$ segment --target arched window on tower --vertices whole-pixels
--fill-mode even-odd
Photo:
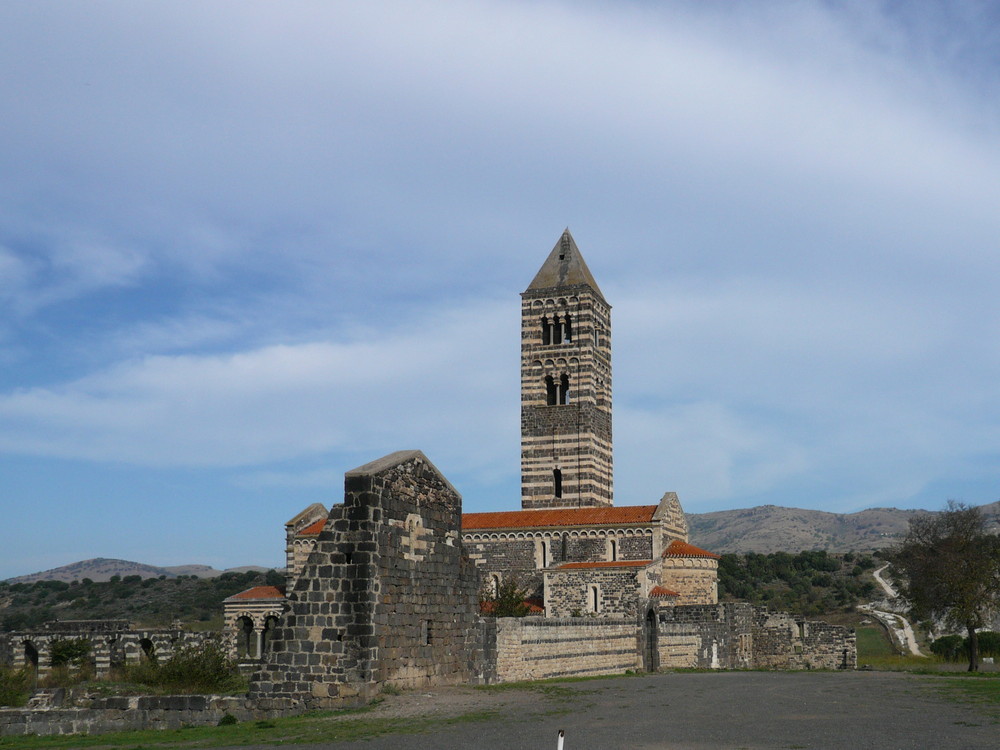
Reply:
[[[562,474],[559,468],[553,470],[554,496],[556,498],[562,498]]]
[[[557,345],[563,343],[563,323],[559,315],[554,315],[552,321],[552,344]]]
[[[546,400],[547,405],[557,405],[558,401],[557,386],[552,376],[545,376]]]
[[[567,315],[565,318],[563,325],[563,343],[572,343],[572,329],[570,317]]]
[[[544,345],[548,345],[552,343],[551,334],[552,336],[552,330],[550,322],[547,316],[543,316],[541,320],[542,344]]]
[[[570,403],[569,380],[567,373],[560,376],[560,381],[558,391],[558,403],[564,405]]]

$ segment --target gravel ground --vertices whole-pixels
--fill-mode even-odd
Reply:
[[[387,736],[359,742],[312,746],[332,749],[361,748],[368,750],[426,750],[512,748],[556,748],[558,729],[566,730],[564,750],[603,750],[609,748],[683,750],[783,748],[879,748],[995,748],[1000,746],[1000,714],[944,698],[936,688],[941,678],[877,672],[826,673],[724,672],[716,673],[672,673],[491,692],[464,687],[415,691],[389,697],[367,716],[393,718],[420,716],[446,717],[481,711],[496,711],[498,718],[444,727],[423,734]]]

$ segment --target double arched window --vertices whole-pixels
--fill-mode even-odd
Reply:
[[[541,317],[541,337],[543,345],[555,345],[572,342],[572,324],[569,315],[553,315],[551,319],[547,316]]]
[[[562,374],[558,379],[548,376],[545,377],[546,397],[546,404],[550,406],[553,405],[565,405],[570,403],[570,393],[569,378],[567,374]]]

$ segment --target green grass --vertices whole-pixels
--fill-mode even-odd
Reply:
[[[210,727],[192,727],[175,730],[149,730],[103,734],[42,737],[0,737],[0,748],[14,748],[28,750],[47,748],[124,748],[128,750],[153,750],[157,748],[203,748],[250,745],[313,744],[362,740],[392,734],[414,734],[472,722],[486,721],[498,717],[496,712],[473,712],[447,718],[373,718],[362,715],[368,709],[358,709],[351,711],[315,713],[302,716]]]
[[[896,655],[897,651],[888,638],[883,628],[876,626],[861,626],[856,629],[858,657],[859,663],[875,658],[887,657]]]
[[[1000,673],[966,672],[947,677],[937,676],[927,681],[928,685],[945,698],[962,703],[970,704],[992,717],[995,721],[1000,719]]]

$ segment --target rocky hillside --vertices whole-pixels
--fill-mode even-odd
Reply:
[[[868,552],[886,547],[900,540],[906,533],[911,518],[931,511],[876,508],[849,514],[842,514],[767,505],[752,508],[699,514],[687,514],[691,540],[693,544],[718,553],[735,553],[752,552],[765,553],[823,549],[833,552]],[[987,516],[996,515],[1000,509],[999,503],[981,506]]]
[[[51,580],[67,582],[80,581],[86,578],[96,582],[108,582],[113,577],[139,576],[143,578],[157,578],[164,576],[168,578],[195,575],[201,578],[214,578],[225,572],[264,572],[268,569],[257,566],[245,566],[224,571],[217,570],[209,566],[193,564],[167,567],[159,567],[126,560],[102,558],[93,558],[52,569],[9,579],[8,583],[30,583],[43,580]]]

